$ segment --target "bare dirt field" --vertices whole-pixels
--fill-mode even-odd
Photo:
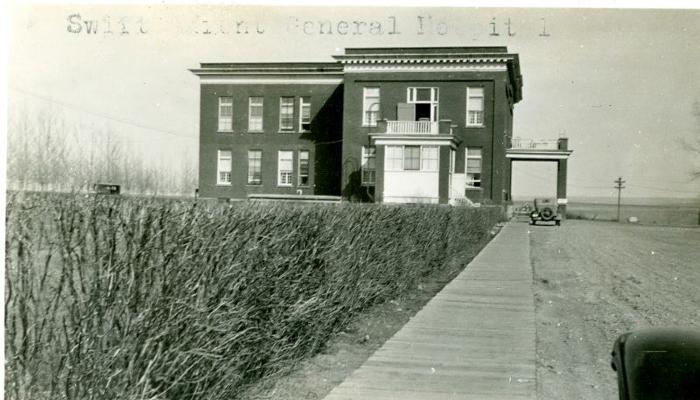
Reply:
[[[564,222],[561,227],[543,226],[530,226],[531,259],[533,268],[537,324],[537,379],[538,399],[566,400],[583,399],[617,399],[616,375],[610,368],[610,351],[617,336],[627,331],[643,327],[677,325],[700,328],[700,228],[655,227],[613,223],[569,220]]]

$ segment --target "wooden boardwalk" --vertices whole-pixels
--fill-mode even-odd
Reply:
[[[535,399],[535,330],[532,273],[529,257],[528,225],[509,223],[479,254],[458,277],[453,280],[357,370],[327,396],[326,400],[383,400],[504,399]]]

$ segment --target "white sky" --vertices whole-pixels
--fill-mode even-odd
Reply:
[[[569,137],[574,153],[569,163],[569,196],[614,196],[613,180],[622,175],[627,182],[626,196],[695,197],[700,193],[700,181],[689,183],[688,172],[695,166],[700,168],[700,157],[684,152],[681,142],[700,136],[700,124],[691,114],[693,101],[700,101],[700,10],[681,10],[424,8],[384,8],[221,6],[132,6],[79,4],[70,6],[38,5],[15,8],[11,14],[8,97],[12,106],[32,107],[49,105],[85,125],[112,128],[139,150],[158,159],[178,159],[185,149],[197,149],[199,88],[197,78],[187,70],[204,61],[332,61],[331,54],[345,47],[396,46],[461,46],[504,45],[520,55],[524,99],[515,107],[514,136],[533,138],[556,138],[561,134]],[[400,34],[371,35],[365,30],[358,35],[303,34],[303,21],[380,21],[387,31],[391,16],[396,18]],[[554,194],[555,183],[554,165],[517,163],[514,175],[514,195]],[[237,21],[245,21],[251,31],[259,24],[265,33],[234,34]],[[70,14],[80,14],[81,33],[68,32]],[[418,34],[418,16],[432,22],[434,31]],[[84,20],[97,20],[98,34],[86,34]],[[490,36],[494,17],[499,36]],[[121,34],[120,19],[125,23],[129,34]],[[506,35],[508,18],[515,36]],[[548,37],[539,36],[545,23]],[[288,28],[298,18],[300,28]],[[105,33],[109,19],[112,33]],[[141,20],[146,33],[140,34]],[[212,34],[202,34],[208,27]]]

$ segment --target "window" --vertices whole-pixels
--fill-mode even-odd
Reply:
[[[222,185],[227,185],[232,183],[231,174],[232,152],[229,150],[218,150],[217,175],[217,184]]]
[[[427,88],[409,87],[407,94],[407,103],[414,104],[415,114],[415,121],[427,121],[438,122],[438,115],[439,95],[438,88],[433,87],[431,88]]]
[[[219,97],[218,118],[218,131],[223,132],[229,132],[233,130],[232,126],[233,118],[233,101],[232,97]]]
[[[292,186],[293,162],[293,151],[278,151],[278,186]]]
[[[299,150],[299,186],[307,186],[309,183],[309,150]]]
[[[481,187],[482,156],[482,148],[466,148],[466,158],[465,162],[466,164],[467,186],[472,187]]]
[[[386,162],[385,170],[395,171],[399,171],[403,170],[403,146],[386,146],[386,154],[385,158]]]
[[[249,97],[249,111],[248,130],[252,132],[261,132],[263,129],[263,97]]]
[[[362,149],[361,179],[363,186],[374,186],[376,182],[376,148],[373,146],[363,146]]]
[[[380,89],[377,87],[365,87],[363,93],[363,126],[376,126],[379,118],[380,100]]]
[[[404,146],[404,170],[420,170],[420,146]]]
[[[418,171],[435,172],[439,170],[439,146],[423,146],[407,145],[405,146],[386,146],[385,163],[385,169],[389,171]],[[363,166],[364,168],[365,155],[363,147]],[[372,166],[374,170],[374,161],[372,161]],[[363,172],[363,184],[365,178]],[[374,152],[372,152],[372,157],[374,157]]]
[[[299,120],[300,126],[299,128],[300,132],[310,131],[311,117],[311,105],[309,97],[300,97],[300,113]]]
[[[280,131],[291,131],[295,128],[293,127],[294,121],[293,115],[294,113],[294,97],[280,97],[280,108],[279,127]]]
[[[249,150],[248,153],[248,184],[258,185],[262,183],[261,165],[262,165],[262,150]]]
[[[433,172],[438,171],[438,146],[423,146],[421,149],[421,171],[431,171]]]
[[[483,126],[484,122],[484,88],[468,87],[467,90],[467,117],[466,126]]]

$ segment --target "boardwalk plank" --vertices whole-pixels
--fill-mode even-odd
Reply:
[[[477,400],[531,400],[535,398],[535,335],[534,308],[527,225],[509,224],[475,258],[460,275],[453,280],[358,369],[327,396],[326,400]]]

